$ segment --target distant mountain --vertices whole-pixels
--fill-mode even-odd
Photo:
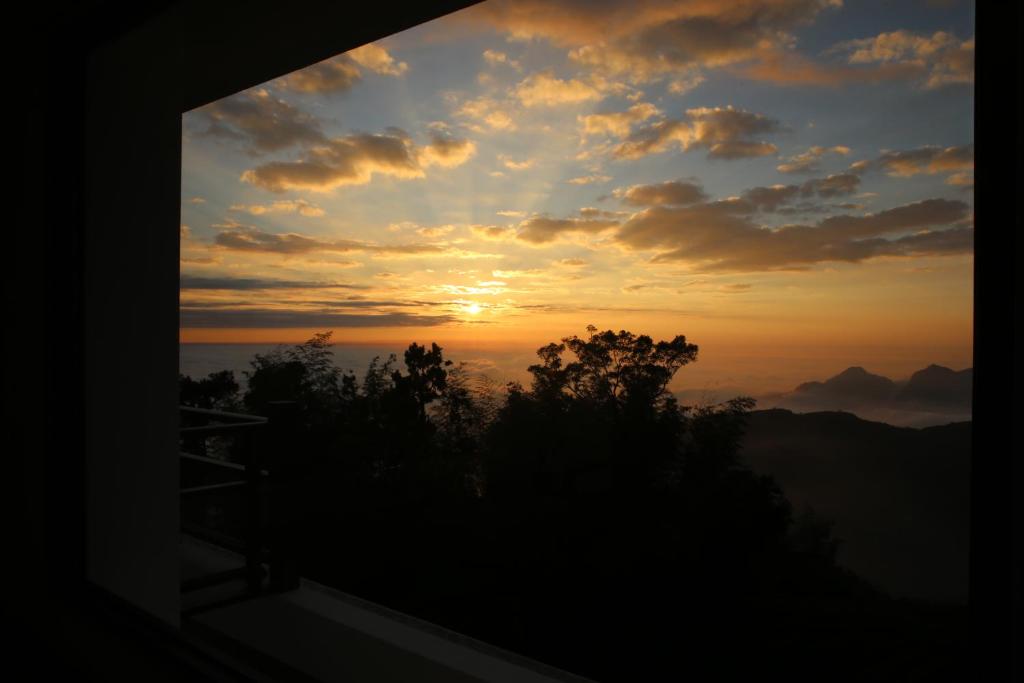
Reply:
[[[897,596],[954,601],[966,601],[968,572],[971,429],[969,421],[915,430],[864,420],[845,412],[820,412],[801,414],[779,409],[756,411],[749,418],[742,456],[755,472],[774,476],[798,513],[805,504],[836,523],[833,533],[843,540],[838,560],[857,574]]]
[[[963,405],[970,406],[973,378],[973,372],[971,368],[959,371],[954,371],[948,368],[933,364],[922,370],[915,372],[896,396],[897,400],[904,403],[911,403],[945,405]]]
[[[804,382],[790,392],[758,396],[760,406],[789,409],[797,412],[840,411],[852,412],[864,418],[895,425],[921,427],[969,420],[971,416],[972,369],[957,371],[934,364],[916,372],[906,381],[898,382],[883,376],[873,374],[858,366],[849,368],[828,380]]]
[[[823,382],[808,382],[800,385],[796,388],[794,393],[847,401],[875,401],[889,399],[894,393],[896,386],[892,380],[883,376],[871,374],[861,367],[857,366],[848,368],[841,373]]]

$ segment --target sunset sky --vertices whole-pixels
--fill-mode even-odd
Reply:
[[[972,347],[974,10],[972,2],[795,0],[632,2],[490,0],[191,111],[183,117],[181,304],[181,342],[294,342],[333,329],[335,342],[392,345],[438,341],[457,358],[526,352],[592,325],[670,338],[680,333],[701,347],[699,381],[762,391],[826,377],[854,364],[897,378],[931,363],[968,368]]]

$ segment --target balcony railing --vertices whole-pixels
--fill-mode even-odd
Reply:
[[[299,585],[294,559],[288,549],[288,511],[277,502],[283,499],[281,489],[287,485],[271,466],[271,449],[287,442],[285,434],[294,405],[283,402],[270,407],[274,414],[270,417],[181,406],[179,431],[182,478],[182,532],[206,542],[239,553],[244,557],[244,565],[182,580],[181,593],[194,593],[226,584],[244,582],[243,590],[216,593],[216,599],[184,609],[184,617],[259,595],[264,592],[291,590]],[[234,515],[224,514],[230,508]]]

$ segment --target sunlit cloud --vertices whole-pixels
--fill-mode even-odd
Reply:
[[[197,117],[207,123],[206,127],[199,132],[203,135],[242,142],[254,153],[274,152],[298,145],[319,144],[326,141],[319,120],[282,99],[274,96],[264,88],[242,92],[214,102],[196,110]]]
[[[337,56],[291,73],[275,81],[276,85],[285,90],[308,94],[324,94],[344,92],[350,89],[363,78],[361,67],[379,74],[399,77],[407,71],[408,65],[403,62],[397,62],[384,48],[371,43]]]
[[[525,107],[566,105],[602,99],[602,93],[592,85],[576,79],[561,80],[549,72],[541,72],[528,76],[515,87],[514,94]]]
[[[516,160],[503,155],[499,155],[499,159],[505,167],[511,170],[523,170],[531,168],[536,163],[536,159],[530,159]]]
[[[482,55],[483,59],[490,65],[505,65],[510,67],[520,72],[522,68],[518,61],[510,58],[506,53],[496,50],[486,49]]]
[[[278,213],[296,213],[309,217],[317,217],[325,215],[325,211],[320,207],[305,200],[300,199],[296,200],[280,200],[267,204],[237,205],[232,205],[229,209],[233,211],[247,212],[253,215],[258,215]]]
[[[427,146],[417,147],[403,130],[393,128],[383,134],[356,134],[335,138],[311,148],[298,161],[273,161],[245,171],[242,175],[242,180],[267,190],[279,192],[289,189],[303,189],[318,192],[326,192],[343,185],[358,185],[368,183],[375,174],[405,179],[425,177],[424,167],[433,165],[448,167],[460,165],[473,155],[476,148],[472,141],[450,137],[434,131]]]
[[[609,135],[621,138],[628,136],[633,125],[662,113],[651,103],[639,103],[632,106],[627,111],[592,114],[576,117],[581,125],[581,131],[584,136],[593,135]]]
[[[962,40],[947,32],[937,31],[930,35],[915,34],[904,29],[880,34],[874,37],[843,42],[834,47],[832,51],[846,53],[849,64],[875,64],[900,65],[919,69],[923,76],[922,85],[929,90],[951,84],[968,84],[974,81],[974,38]]]
[[[662,183],[650,185],[636,185],[625,188],[619,188],[613,191],[613,196],[621,199],[627,204],[638,206],[665,205],[684,205],[696,203],[705,200],[707,196],[701,186],[695,183],[683,181],[667,181]]]
[[[777,170],[783,173],[811,173],[819,171],[819,163],[823,156],[828,153],[846,155],[850,154],[850,148],[842,145],[838,145],[830,147],[813,146],[801,153],[790,157],[777,166]]]
[[[594,175],[580,176],[569,179],[565,182],[576,185],[583,185],[606,182],[612,179],[611,176],[595,174]]]
[[[614,155],[620,158],[633,159],[664,151],[676,145],[685,152],[694,148],[708,149],[708,158],[735,159],[770,155],[777,151],[774,144],[752,140],[752,136],[780,132],[782,128],[778,121],[761,114],[735,109],[731,106],[710,108],[705,107],[686,110],[684,119],[668,119],[636,130],[614,150]]]
[[[760,226],[751,219],[749,203],[742,200],[724,200],[686,207],[650,207],[633,216],[616,232],[615,239],[629,248],[655,251],[654,262],[685,262],[698,269],[745,272],[807,267],[829,261],[859,262],[880,256],[914,256],[970,253],[973,248],[973,228],[956,226],[967,217],[968,207],[964,202],[941,199],[930,199],[863,216],[831,216],[813,225],[788,225],[773,229]]]
[[[618,221],[603,219],[575,218],[552,218],[545,216],[535,216],[521,222],[518,226],[516,235],[517,239],[536,245],[546,244],[554,241],[561,236],[574,233],[593,234],[599,233],[618,225]]]

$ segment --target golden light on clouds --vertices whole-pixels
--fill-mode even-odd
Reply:
[[[670,337],[683,332],[719,360],[764,343],[794,363],[817,345],[848,354],[927,364],[935,354],[969,361],[971,349],[974,151],[972,138],[973,24],[960,18],[936,32],[909,11],[891,18],[828,0],[670,1],[599,3],[538,0],[489,1],[308,67],[185,114],[183,125],[181,338],[183,342],[292,342],[332,328],[335,342],[405,344],[411,341],[530,349],[593,325]],[[697,363],[729,371],[728,361]],[[927,110],[927,127],[914,117]]]

